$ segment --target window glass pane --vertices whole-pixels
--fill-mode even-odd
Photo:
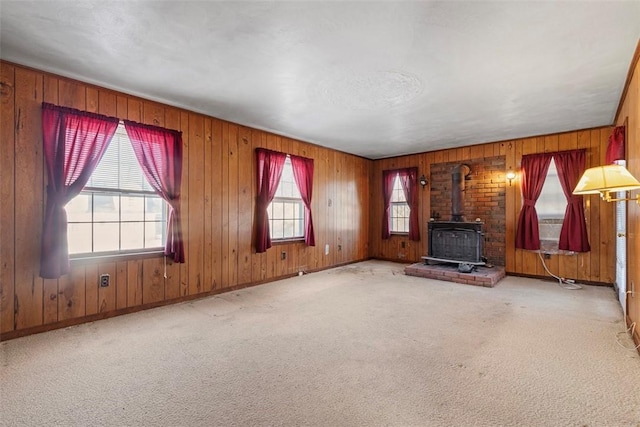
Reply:
[[[144,221],[144,205],[145,199],[144,195],[131,195],[127,196],[123,195],[121,198],[121,221]]]
[[[552,160],[539,198],[536,202],[536,209],[539,221],[539,232],[541,247],[541,251],[555,254],[558,250],[558,243],[567,203],[558,176],[555,161]]]
[[[278,188],[276,192],[275,197],[280,198],[301,198],[293,173],[293,169],[291,163],[290,157],[287,155],[284,166],[280,182]]]
[[[283,238],[284,236],[284,224],[282,220],[273,220],[271,224],[270,231],[271,229],[271,237],[274,238]]]
[[[86,194],[82,193],[74,198],[66,205],[65,209],[67,213],[68,223],[76,222],[92,222],[91,207],[91,194]]]
[[[284,217],[284,203],[276,201],[272,203],[272,212],[271,219],[277,220],[278,219],[283,219]]]
[[[119,221],[119,195],[94,193],[93,198],[93,205],[94,213],[93,220],[97,222],[102,221]]]
[[[270,222],[270,234],[272,239],[278,239],[304,237],[304,218],[304,208],[299,191],[294,178],[290,157],[287,157],[285,162],[281,179],[273,201],[270,205],[268,210]]]
[[[88,223],[79,224],[73,223],[68,223],[68,245],[70,254],[88,253],[92,252],[91,241],[92,243],[92,224]]]
[[[87,184],[87,187],[100,188],[152,191],[152,187],[148,184],[140,167],[125,129],[123,123],[120,123],[112,140],[108,146],[102,159]]]
[[[285,204],[284,213],[284,218],[289,219],[295,218],[294,217],[296,208],[295,203],[296,202],[289,202]]]
[[[557,170],[555,165],[555,161],[552,160],[550,164],[546,179],[539,197],[535,206],[539,219],[563,219],[566,207],[566,199],[559,180]]]
[[[162,220],[157,222],[147,222],[145,225],[145,241],[144,248],[155,248],[164,247],[165,224]]]
[[[400,182],[399,175],[396,175],[392,192],[392,197],[391,201],[394,202],[406,202],[406,199]]]
[[[166,203],[163,199],[158,196],[146,196],[145,201],[145,220],[150,221],[166,220],[166,208],[165,210]]]
[[[126,222],[121,224],[121,250],[139,249],[144,247],[144,226],[145,222]]]
[[[108,146],[101,160],[87,183],[86,187],[109,188],[114,189],[118,189],[119,154],[119,144],[115,135],[111,142]]]
[[[93,240],[94,252],[117,251],[119,250],[120,235],[119,230],[119,223],[116,222],[112,223],[93,223]]]

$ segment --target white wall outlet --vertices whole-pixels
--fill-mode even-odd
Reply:
[[[328,255],[329,253],[329,244],[326,244],[325,247],[325,255]]]

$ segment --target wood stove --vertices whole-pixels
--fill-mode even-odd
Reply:
[[[476,265],[484,265],[483,256],[483,245],[484,239],[482,222],[431,221],[427,223],[428,233],[428,256],[422,258],[426,260],[467,264]]]
[[[452,211],[451,221],[431,221],[427,223],[428,233],[428,249],[426,257],[422,257],[426,263],[433,261],[459,263],[459,271],[470,272],[476,265],[484,265],[483,250],[484,235],[482,221],[469,222],[465,221],[463,209],[463,196],[465,189],[465,181],[469,179],[470,167],[464,163],[454,167],[452,171],[452,185],[451,189]]]

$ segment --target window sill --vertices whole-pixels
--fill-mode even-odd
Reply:
[[[393,236],[407,236],[410,234],[407,232],[390,232],[390,235]]]
[[[106,263],[127,261],[136,260],[156,258],[160,258],[164,256],[163,250],[157,250],[159,251],[139,252],[116,254],[83,256],[74,258],[70,258],[70,263],[72,266],[102,263]]]
[[[272,240],[272,245],[278,245],[294,243],[304,243],[305,240],[304,237],[302,237],[298,238],[284,239]]]

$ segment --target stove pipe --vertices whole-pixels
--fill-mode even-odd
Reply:
[[[452,181],[451,198],[452,202],[451,207],[452,211],[451,222],[465,222],[464,213],[464,208],[463,193],[465,185],[464,182],[466,177],[470,172],[470,167],[465,164],[456,165],[452,170]]]

